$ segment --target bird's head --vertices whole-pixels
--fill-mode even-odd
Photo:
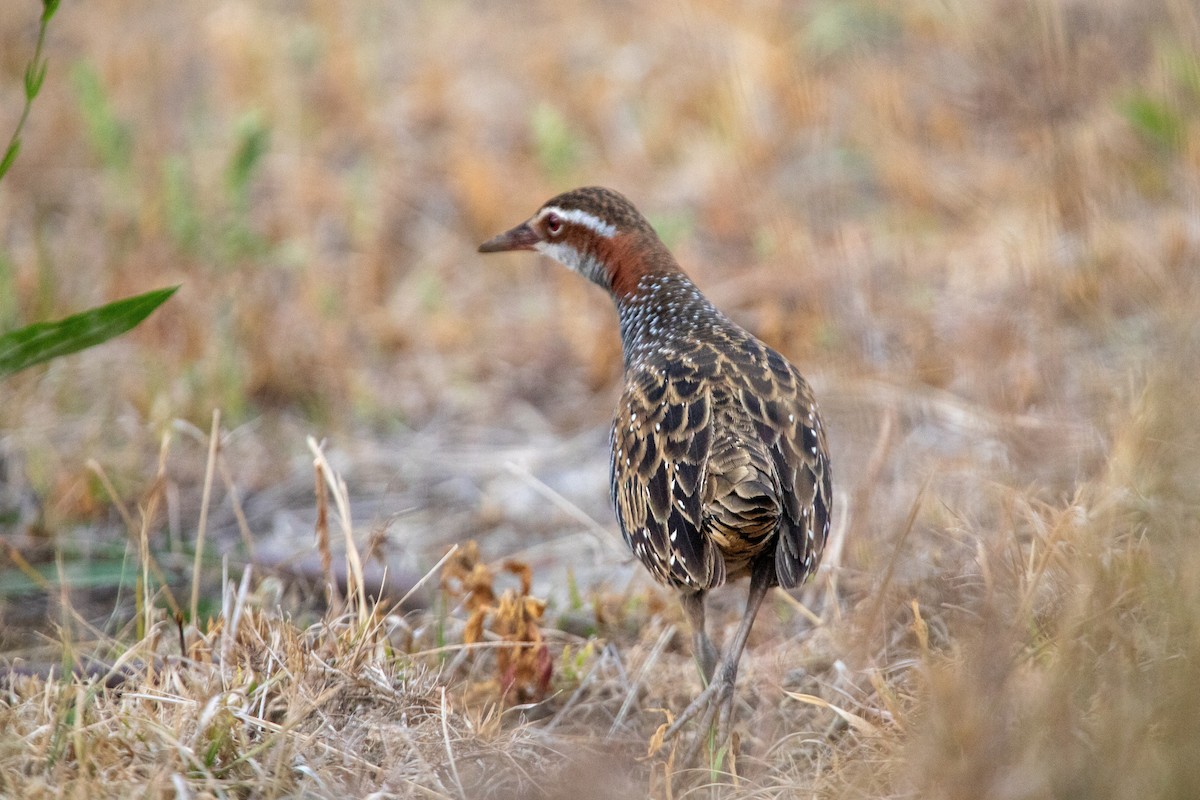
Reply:
[[[549,200],[527,221],[490,239],[479,247],[479,252],[486,253],[520,250],[534,250],[549,256],[608,290],[618,299],[635,291],[638,279],[647,272],[679,269],[649,223],[623,195],[604,187],[584,187],[563,193]]]

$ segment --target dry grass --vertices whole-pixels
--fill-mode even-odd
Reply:
[[[0,793],[8,796],[619,797],[1191,798],[1200,794],[1200,550],[1200,438],[1194,419],[1200,393],[1200,13],[1182,0],[683,3],[659,9],[631,5],[427,3],[285,4],[92,1],[60,10],[47,43],[51,72],[28,125],[21,157],[0,187],[0,326],[9,327],[170,283],[184,287],[145,327],[105,347],[8,380],[0,388],[0,531],[12,566],[0,573],[0,650],[17,669],[0,707]],[[758,619],[739,686],[740,753],[696,768],[644,753],[667,708],[679,711],[697,688],[680,611],[622,555],[605,502],[603,433],[620,364],[608,301],[573,276],[530,257],[479,261],[473,246],[568,186],[596,182],[623,189],[653,218],[689,270],[719,304],[810,373],[831,423],[841,549],[799,600],[776,596]],[[327,572],[387,563],[403,594],[457,541],[475,538],[495,573],[510,558],[533,570],[530,586],[496,577],[495,605],[461,606],[427,581],[404,614],[328,584]],[[317,509],[306,433],[332,437],[321,479],[345,474],[356,528],[344,547],[336,506],[325,506],[330,559],[282,582],[265,567],[310,550]],[[0,131],[18,102],[37,9],[7,2],[0,12]],[[542,655],[553,665],[548,688],[527,680],[524,705],[501,706],[496,665]],[[732,624],[742,596],[734,589],[716,596],[715,619]],[[530,613],[507,629],[497,616],[503,595]],[[189,615],[193,590],[200,625],[178,629],[171,608]],[[119,690],[82,678],[117,665]],[[222,409],[222,442],[210,452],[212,409]],[[78,668],[78,677],[46,677],[46,663]]]

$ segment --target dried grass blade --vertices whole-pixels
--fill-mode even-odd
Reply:
[[[830,710],[839,716],[853,728],[861,733],[872,735],[877,735],[881,732],[877,726],[858,715],[837,706],[819,697],[807,694],[791,692],[785,692],[785,695],[801,702]]]
[[[192,624],[198,627],[198,612],[201,569],[209,508],[219,440],[220,424],[220,409],[214,409],[210,432],[208,456],[206,462],[205,473],[195,549],[190,603],[189,607]]]

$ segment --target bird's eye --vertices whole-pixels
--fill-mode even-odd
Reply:
[[[563,226],[563,221],[557,214],[551,213],[546,216],[545,222],[547,230],[551,235],[556,236],[561,233]]]

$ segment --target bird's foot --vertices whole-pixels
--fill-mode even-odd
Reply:
[[[724,746],[729,739],[733,705],[735,676],[720,667],[709,684],[670,725],[663,734],[662,741],[671,741],[692,719],[698,719],[696,735],[685,753],[684,763],[694,763],[702,745],[710,741],[710,736],[715,735],[711,740],[717,748]]]

